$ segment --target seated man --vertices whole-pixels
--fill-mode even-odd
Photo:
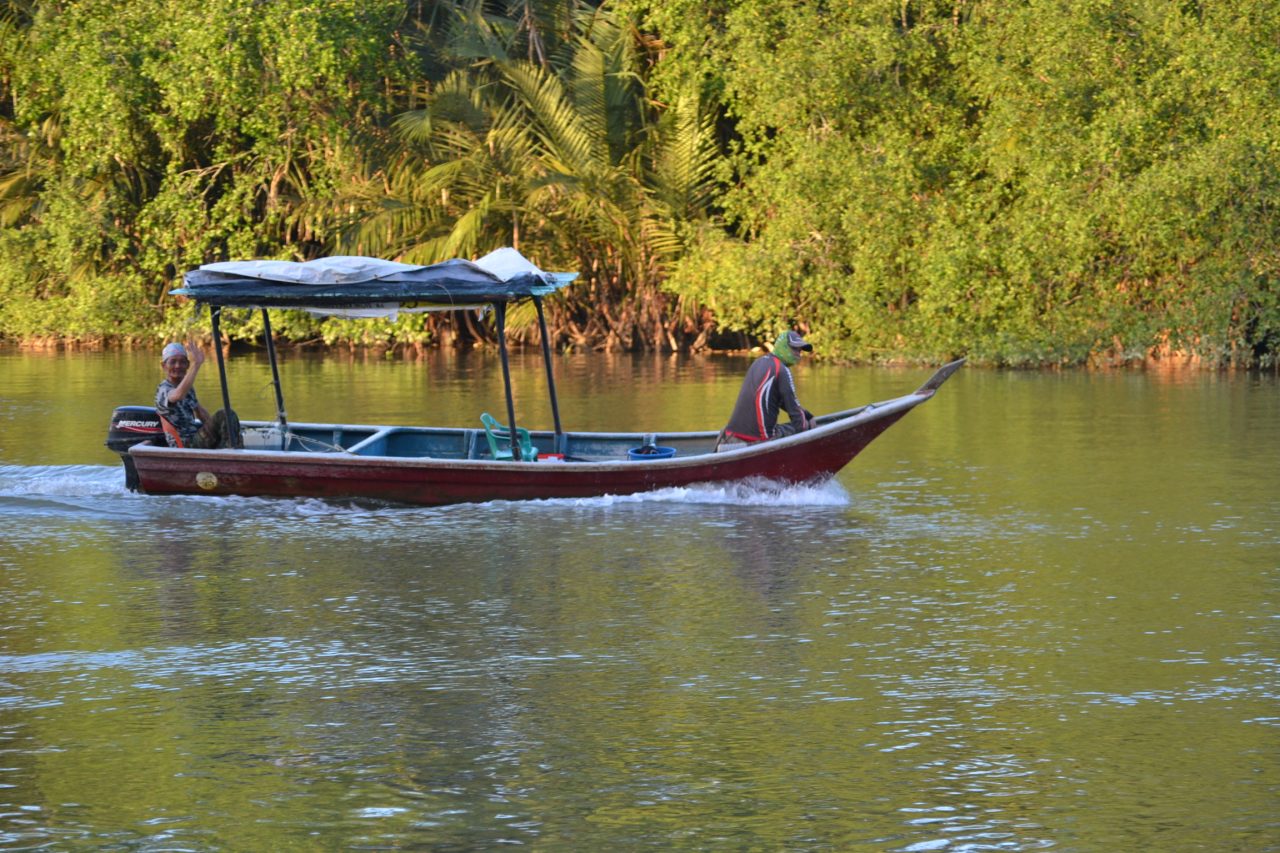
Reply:
[[[785,331],[777,338],[772,351],[756,360],[748,370],[732,415],[721,435],[717,448],[741,442],[754,442],[791,435],[812,428],[812,416],[798,403],[790,367],[798,362],[803,352],[812,352],[812,347],[796,331]],[[778,414],[783,408],[788,413],[790,423],[778,424]]]
[[[156,394],[156,407],[158,414],[172,425],[178,436],[166,429],[166,437],[171,447],[204,448],[235,447],[234,435],[239,429],[239,421],[235,414],[220,409],[213,418],[198,402],[193,386],[200,367],[204,361],[204,354],[194,340],[189,344],[194,362],[189,361],[186,349],[179,343],[168,343],[162,351],[162,364],[166,378],[159,384]]]

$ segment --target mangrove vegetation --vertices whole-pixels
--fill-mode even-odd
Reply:
[[[193,307],[169,295],[186,269],[215,260],[366,254],[423,264],[512,245],[546,269],[580,270],[579,283],[548,306],[558,348],[669,350],[744,346],[794,324],[827,356],[873,362],[938,360],[964,354],[984,363],[1020,365],[1177,360],[1212,365],[1275,365],[1280,348],[1280,30],[1274,1],[1059,0],[615,0],[205,0],[0,0],[0,339],[156,342],[190,327]],[[487,338],[493,331],[471,316],[432,315],[361,324],[296,315],[277,322],[283,340],[405,347]],[[248,339],[258,329],[251,316],[231,318],[229,335]]]

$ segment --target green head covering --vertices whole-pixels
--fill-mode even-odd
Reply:
[[[788,366],[794,366],[799,360],[801,351],[812,351],[812,346],[805,341],[801,335],[793,331],[784,331],[779,335],[774,344],[772,353]]]

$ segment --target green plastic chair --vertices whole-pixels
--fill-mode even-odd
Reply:
[[[511,431],[487,413],[482,413],[481,418],[490,448],[492,457],[496,460],[513,460],[514,456],[511,447]],[[538,452],[531,442],[529,431],[523,428],[517,427],[516,431],[523,461],[536,461]]]

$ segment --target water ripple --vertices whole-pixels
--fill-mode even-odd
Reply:
[[[26,466],[0,465],[0,497],[33,496],[66,496],[79,497],[127,494],[122,469],[116,466],[67,465],[61,466]]]

